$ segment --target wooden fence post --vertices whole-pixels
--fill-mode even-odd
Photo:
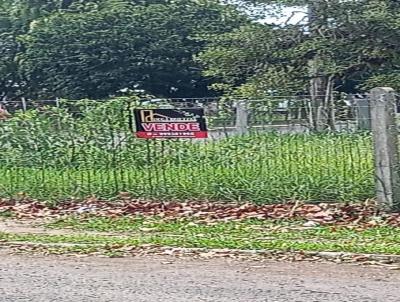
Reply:
[[[240,135],[246,134],[248,131],[248,113],[247,102],[243,100],[241,100],[236,102],[236,122],[235,124],[236,132]]]
[[[375,163],[375,176],[377,200],[381,209],[389,211],[395,209],[399,209],[400,203],[400,188],[399,165],[398,136],[398,132],[396,122],[396,98],[393,88],[381,87],[372,89],[370,95],[371,124],[373,135],[373,139]]]

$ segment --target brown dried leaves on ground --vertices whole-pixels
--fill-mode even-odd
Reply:
[[[102,200],[93,197],[83,200],[69,200],[53,205],[25,198],[19,200],[5,199],[0,199],[0,216],[21,219],[54,218],[68,215],[85,214],[104,217],[139,216],[155,216],[167,219],[187,218],[210,221],[219,220],[241,220],[250,218],[280,220],[286,219],[295,220],[302,220],[323,225],[346,225],[350,224],[372,226],[385,224],[386,225],[400,226],[400,214],[396,213],[391,214],[379,213],[373,201],[356,204],[343,204],[339,203],[331,204],[324,203],[316,204],[305,204],[301,202],[284,203],[265,205],[228,203],[199,201],[172,202],[147,201],[132,199],[123,194],[120,199],[113,201]]]

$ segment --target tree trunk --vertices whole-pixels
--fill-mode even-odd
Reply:
[[[325,102],[328,115],[328,124],[331,131],[336,131],[336,110],[335,105],[334,90],[333,92],[334,86],[334,81],[333,83],[334,76],[329,76],[326,87],[326,95]]]
[[[323,74],[320,66],[323,61],[322,55],[317,51],[309,61],[310,90],[311,108],[312,119],[311,117],[313,131],[321,131],[326,129],[328,125],[328,119],[329,119],[327,107],[328,105],[326,96],[329,83],[327,76]],[[325,26],[324,8],[326,4],[324,0],[313,0],[308,7],[309,31],[310,39],[316,38],[320,34],[320,30]]]

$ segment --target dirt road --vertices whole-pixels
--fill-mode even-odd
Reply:
[[[41,302],[55,301],[86,302],[96,301],[141,302],[198,302],[202,301],[217,302],[253,301],[258,302],[323,302],[327,301],[360,302],[380,301],[385,302],[400,301],[400,272],[379,268],[317,263],[245,262],[219,259],[206,261],[156,257],[114,259],[90,257],[92,258],[21,256],[12,256],[0,251],[0,302],[36,301]]]

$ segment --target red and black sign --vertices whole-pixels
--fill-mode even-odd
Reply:
[[[164,138],[207,138],[207,131],[206,122],[204,116],[204,110],[200,108],[194,109],[135,109],[134,111],[136,127],[136,136],[139,138],[149,139]]]

